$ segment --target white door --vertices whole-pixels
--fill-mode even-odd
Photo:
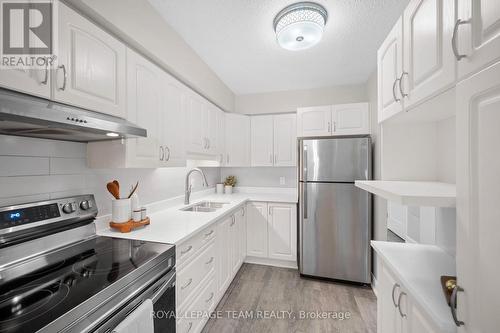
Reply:
[[[190,92],[187,96],[187,112],[186,116],[187,138],[187,150],[192,153],[204,153],[207,146],[206,135],[207,119],[207,110],[204,106],[203,100],[197,94]]]
[[[165,102],[164,106],[161,111],[162,119],[161,136],[160,145],[163,149],[164,157],[162,163],[165,166],[186,166],[185,139],[185,123],[186,101],[186,88],[178,83],[175,79],[165,73],[163,76],[163,82],[162,86]]]
[[[297,109],[297,137],[306,137],[327,136],[331,135],[331,106],[327,106],[307,107]]]
[[[297,210],[295,205],[288,204],[268,203],[268,240],[269,258],[281,260],[295,261],[297,252],[296,243],[297,245],[297,224],[296,222]]]
[[[216,231],[216,249],[217,247],[216,266],[217,277],[218,283],[218,292],[220,296],[224,293],[226,289],[229,285],[231,281],[230,266],[230,257],[231,253],[229,244],[230,242],[230,236],[229,232],[230,228],[230,224],[232,221],[231,217],[229,217],[224,220],[218,223]]]
[[[404,66],[403,78],[401,84],[401,90],[404,94],[404,107],[408,108],[428,98],[438,94],[455,83],[455,58],[453,54],[451,42],[455,17],[455,2],[447,0],[412,0],[404,11],[403,27],[404,31]]]
[[[61,102],[112,115],[125,118],[126,112],[126,46],[60,2],[58,10],[58,30],[59,46],[58,68],[55,75],[56,79],[53,85],[54,99]]]
[[[162,112],[164,103],[162,87],[162,79],[163,73],[160,69],[138,54],[128,49],[127,54],[128,61],[127,68],[127,84],[128,110],[127,119],[130,121],[147,130],[147,137],[143,138],[133,138],[127,140],[127,153],[128,165],[131,167],[159,167],[164,157],[164,150],[160,148],[160,140],[162,129]]]
[[[267,209],[267,203],[261,203],[256,202],[247,204],[247,255],[250,256],[268,258],[268,225],[267,218],[268,214]]]
[[[386,265],[381,265],[382,269],[378,274],[380,275],[377,280],[378,284],[377,289],[377,332],[382,333],[397,333],[401,332],[401,321],[396,307],[398,298],[401,291],[401,287],[393,277],[391,273],[387,271]]]
[[[398,87],[399,79],[402,73],[403,59],[403,28],[402,19],[400,18],[378,50],[377,57],[378,85],[378,121],[379,123],[395,115],[403,110],[402,97]]]
[[[437,333],[440,331],[435,329],[434,325],[428,320],[426,316],[423,312],[412,300],[408,295],[409,299],[406,303],[408,310],[407,316],[403,322],[403,325],[406,329],[405,333],[420,333],[424,332],[429,333]],[[406,311],[404,308],[402,311]],[[402,313],[405,314],[405,312]]]
[[[458,63],[458,73],[460,78],[476,72],[492,64],[500,59],[500,1],[496,0],[458,0],[458,18],[467,23],[461,24],[457,24],[457,54],[460,59]],[[466,56],[461,59],[461,55]]]
[[[216,154],[217,160],[220,166],[226,165],[225,164],[225,153],[226,155],[225,146],[225,114],[222,110],[218,110],[217,115],[217,127],[218,125],[217,132],[217,150]]]
[[[459,327],[459,332],[478,333],[494,332],[498,331],[500,307],[500,292],[496,277],[500,276],[500,267],[497,263],[500,250],[500,207],[499,203],[500,193],[500,157],[498,145],[500,141],[500,62],[460,83],[457,87],[457,198],[457,252],[456,256],[457,266],[457,284],[465,290],[458,293],[458,319],[465,322],[465,326]]]
[[[251,166],[273,166],[274,162],[273,145],[273,115],[266,115],[264,116],[251,116]]]
[[[406,239],[407,211],[407,207],[401,205],[387,200],[387,228],[403,239]]]
[[[230,224],[230,240],[231,266],[231,278],[235,275],[239,268],[240,259],[239,256],[239,225],[241,220],[236,216],[240,213],[238,212],[232,215],[232,221]]]
[[[226,134],[225,138],[226,142],[226,166],[250,166],[250,117],[244,115],[240,115],[228,113],[226,116]]]
[[[206,101],[205,105],[207,109],[207,123],[205,124],[206,132],[207,147],[206,149],[207,153],[215,155],[218,151],[217,144],[217,137],[218,125],[217,120],[218,120],[217,116],[218,110],[215,106],[207,102]]]
[[[50,86],[51,88],[50,71],[48,67],[44,70],[28,69],[0,69],[0,86],[6,88],[41,97],[48,99],[50,99],[51,95]]]
[[[273,147],[274,155],[274,166],[296,166],[297,137],[296,133],[296,114],[286,114],[282,115],[275,115],[273,121],[273,132],[274,134],[273,139],[274,149]]]
[[[333,135],[355,135],[370,134],[369,109],[368,103],[350,103],[352,104],[333,105],[332,110],[333,127],[332,131]]]
[[[239,256],[240,266],[242,263],[246,256],[246,227],[247,217],[246,210],[247,210],[246,206],[242,206],[241,211],[237,215],[240,221],[239,222]]]

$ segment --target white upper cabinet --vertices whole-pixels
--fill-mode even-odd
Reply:
[[[50,99],[51,95],[51,89],[50,71],[48,68],[44,70],[28,69],[0,69],[0,87],[6,88],[22,92],[28,94]]]
[[[455,83],[455,61],[451,43],[455,18],[455,1],[443,0],[411,0],[404,12],[403,18],[404,44],[403,57],[404,61],[403,68],[403,73],[400,80],[397,84],[404,99],[404,107],[408,108],[447,89]]]
[[[225,166],[250,166],[250,117],[243,115],[228,113],[225,116],[225,128],[226,132],[225,139],[226,157]]]
[[[389,118],[403,110],[403,103],[401,93],[399,89],[400,78],[402,74],[403,58],[403,28],[402,19],[400,18],[378,50],[377,57],[378,83],[378,121],[379,123]]]
[[[345,135],[359,135],[370,134],[369,113],[368,103],[352,103],[339,105],[299,108],[297,112],[297,131],[299,137],[307,137]]]
[[[187,151],[194,154],[215,155],[219,153],[218,145],[218,117],[219,109],[197,94],[192,91],[187,98],[187,112],[186,114],[188,131],[187,134]]]
[[[273,166],[274,164],[273,132],[273,115],[266,115],[264,116],[252,116],[251,119],[251,166]]]
[[[332,108],[332,135],[347,135],[366,134],[370,133],[369,108],[368,103],[354,103],[350,104],[334,105]]]
[[[458,60],[458,75],[461,78],[476,72],[492,64],[496,61],[500,60],[500,1],[496,0],[458,0],[458,19],[456,25],[456,55]]]
[[[290,204],[268,203],[268,244],[269,258],[281,260],[295,261],[297,253],[297,225],[296,221],[297,215],[296,205]]]
[[[331,106],[330,105],[326,106],[309,107],[297,108],[297,137],[306,137],[327,136],[331,134]]]
[[[295,166],[296,164],[297,139],[296,132],[296,114],[284,114],[282,115],[275,115],[273,118],[273,136],[274,166]]]
[[[216,115],[217,130],[216,135],[216,150],[217,162],[218,160],[220,166],[224,166],[225,164],[225,114],[222,110],[218,109]]]
[[[111,36],[60,2],[58,11],[59,65],[55,73],[55,80],[53,84],[54,99],[61,102],[123,118],[126,116],[126,46]]]

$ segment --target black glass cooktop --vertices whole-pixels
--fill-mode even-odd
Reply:
[[[55,254],[47,257],[48,265],[42,269],[28,273],[11,281],[0,283],[0,332],[35,332],[111,285],[128,275],[142,266],[146,267],[153,259],[170,249],[170,245],[104,237],[97,237],[71,247],[71,251],[62,250]],[[63,251],[72,255],[60,257]]]

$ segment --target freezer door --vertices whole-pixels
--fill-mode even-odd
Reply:
[[[371,179],[371,139],[368,137],[356,138],[342,138],[302,140],[299,151],[300,181],[339,182],[353,182],[356,180],[367,180]]]
[[[354,184],[306,183],[300,183],[299,196],[299,269],[301,274],[364,283],[370,283],[371,261],[371,253],[369,245],[371,237],[371,198],[369,193],[358,188]]]

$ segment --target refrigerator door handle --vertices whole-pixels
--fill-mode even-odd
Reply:
[[[303,147],[303,160],[302,165],[303,181],[307,181],[308,180],[307,176],[308,158],[307,146],[305,144]]]
[[[307,184],[303,184],[303,218],[306,219],[308,218],[308,207],[307,190]]]

